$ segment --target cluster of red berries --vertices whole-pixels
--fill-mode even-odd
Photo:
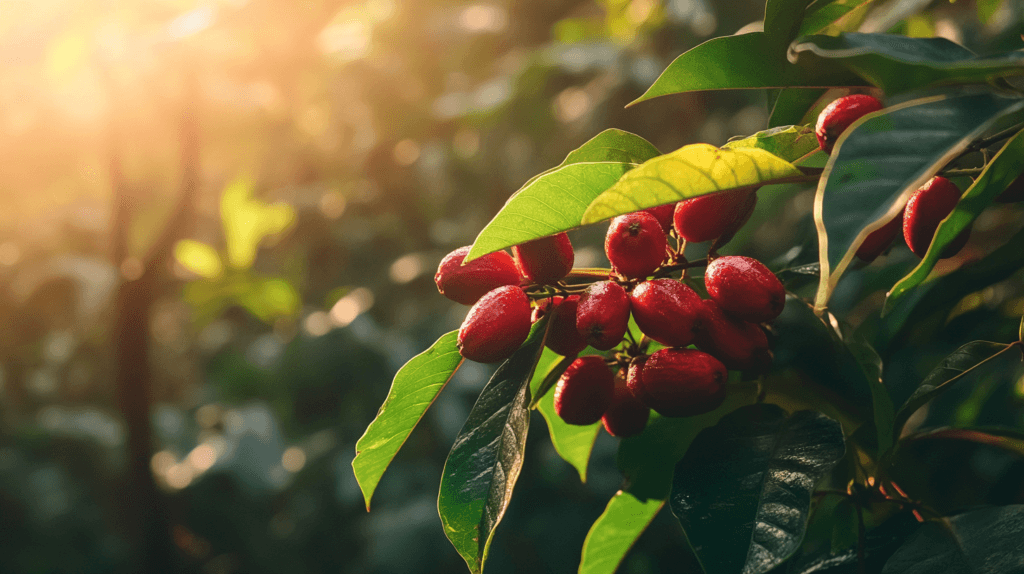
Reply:
[[[588,347],[613,353],[578,357],[568,366],[554,388],[555,411],[568,424],[587,425],[601,421],[612,436],[632,436],[644,430],[651,408],[663,416],[678,417],[706,413],[718,407],[725,399],[727,370],[765,372],[773,361],[767,338],[759,324],[776,319],[785,305],[785,290],[775,275],[755,259],[739,256],[712,257],[692,264],[683,258],[681,247],[687,242],[715,240],[721,246],[748,220],[756,202],[756,190],[740,190],[695,198],[613,218],[606,236],[605,251],[613,268],[602,278],[588,272],[573,273],[574,251],[565,232],[512,247],[513,257],[502,251],[462,264],[469,247],[457,249],[442,260],[435,278],[440,293],[460,303],[473,305],[457,335],[461,355],[478,362],[497,362],[510,356],[526,340],[532,323],[548,315],[547,347],[564,356],[575,357]],[[705,300],[683,280],[671,277],[672,272],[706,264],[704,282],[709,298]],[[631,315],[644,336],[638,342],[628,330]],[[651,340],[666,347],[647,355]],[[669,245],[671,237],[680,239],[675,250]]]

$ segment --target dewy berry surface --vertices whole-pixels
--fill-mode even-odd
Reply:
[[[562,356],[569,357],[579,354],[588,344],[586,340],[578,330],[576,325],[578,305],[580,299],[580,295],[571,295],[554,303],[550,315],[546,346]]]
[[[662,227],[664,233],[669,233],[673,226],[673,221],[674,213],[677,203],[670,203],[643,210],[643,211],[655,217],[659,222]]]
[[[904,211],[903,230],[905,241],[913,253],[920,257],[925,256],[940,222],[953,211],[960,199],[962,193],[957,186],[944,177],[936,176],[915,192],[908,201]],[[971,227],[968,227],[946,246],[940,256],[942,258],[951,257],[960,251],[969,239]]]
[[[754,323],[772,321],[780,315],[785,304],[785,290],[778,278],[766,267],[755,259],[743,256],[724,256],[716,259],[709,264],[705,273],[705,285],[711,298],[728,314],[735,318]]]
[[[689,242],[703,242],[718,238],[731,229],[737,222],[750,216],[756,203],[756,192],[749,190],[739,190],[721,193],[713,193],[685,200],[677,203],[674,213],[673,224],[678,236]]]
[[[576,328],[589,344],[598,350],[610,350],[621,342],[628,328],[630,312],[630,299],[624,288],[617,283],[610,281],[603,281],[591,285],[581,297],[577,309]]]
[[[699,295],[690,287],[675,279],[663,278],[642,283],[633,289],[630,298],[630,304],[634,318],[641,331],[650,338],[667,346],[683,347],[692,344],[702,311],[702,304]]]
[[[767,371],[770,366],[772,358],[766,335],[758,325],[730,317],[723,312],[713,300],[705,300],[703,319],[695,341],[697,348],[712,355],[723,363],[729,370],[751,370],[761,372]]]
[[[590,355],[578,358],[569,365],[556,384],[554,391],[554,405],[556,413],[568,424],[577,425],[588,425],[598,422],[611,405],[614,397],[614,375],[601,356]]]
[[[855,254],[858,258],[866,262],[872,262],[888,248],[900,234],[903,226],[903,210],[899,215],[888,222],[868,235],[858,248]]]
[[[883,109],[884,105],[880,100],[869,95],[850,95],[835,100],[823,109],[818,118],[815,131],[821,149],[827,153],[831,153],[837,140],[849,127],[853,123],[865,115]]]
[[[528,297],[519,286],[503,286],[489,292],[473,305],[459,330],[457,342],[462,357],[478,362],[487,363],[497,362],[508,358],[523,344],[529,334],[531,323],[531,311]]]
[[[615,271],[628,278],[644,278],[652,274],[666,258],[667,239],[664,230],[656,217],[648,213],[641,211],[619,216],[613,219],[607,232],[604,245],[606,254]]]
[[[448,298],[462,304],[471,305],[488,292],[498,287],[508,285],[519,285],[520,274],[513,258],[504,251],[493,252],[473,260],[465,265],[461,265],[471,246],[464,246],[457,249],[447,255],[440,263],[434,278],[439,292]]]
[[[642,381],[642,375],[643,367],[649,357],[645,354],[632,359],[628,368],[626,382],[628,390],[643,404],[649,406],[653,400],[644,387]]]
[[[541,238],[519,245],[513,246],[512,251],[516,262],[522,275],[532,282],[540,284],[553,284],[565,277],[572,269],[574,261],[574,251],[568,235],[564,232]]]
[[[709,412],[721,405],[727,395],[725,383],[728,375],[726,368],[719,360],[704,352],[691,349],[662,349],[652,354],[644,364],[641,379],[644,389],[650,397],[649,406],[663,416],[674,417],[693,416]]]
[[[614,377],[614,392],[611,406],[607,409],[602,417],[603,426],[610,435],[623,438],[634,436],[641,433],[646,426],[650,413],[650,408],[637,399],[627,387],[627,369],[621,368]]]

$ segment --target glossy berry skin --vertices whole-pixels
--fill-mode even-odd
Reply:
[[[563,232],[551,236],[545,237],[512,247],[512,251],[519,269],[523,276],[535,284],[553,284],[565,277],[572,269],[574,261],[574,251],[567,234]]]
[[[512,256],[503,251],[494,252],[473,260],[465,265],[461,265],[471,246],[464,246],[448,254],[440,263],[434,278],[439,292],[450,299],[462,304],[471,305],[488,292],[498,287],[508,285],[519,285],[520,275]]]
[[[659,221],[664,233],[668,234],[673,226],[674,211],[678,202],[676,203],[670,203],[643,210],[645,212],[654,216]]]
[[[666,236],[661,225],[656,217],[648,213],[640,211],[619,216],[613,219],[607,232],[604,245],[606,254],[614,269],[620,274],[628,278],[644,278],[652,274],[665,259],[667,244]]]
[[[887,249],[901,232],[903,224],[903,210],[900,214],[881,227],[869,234],[858,248],[855,254],[861,260],[869,263],[873,261]]]
[[[706,269],[704,280],[708,293],[723,311],[734,318],[754,323],[768,322],[777,318],[782,311],[785,304],[785,290],[778,278],[766,267],[755,259],[743,256],[725,256],[714,260]]]
[[[961,191],[950,180],[937,175],[915,192],[908,201],[904,211],[903,226],[903,233],[907,244],[915,255],[924,257],[940,222],[952,212],[961,198]],[[942,251],[940,258],[951,257],[960,251],[969,239],[971,227],[968,227]]]
[[[580,295],[572,295],[552,304],[553,308],[550,312],[550,322],[547,335],[546,346],[562,356],[569,357],[579,354],[588,344],[586,340],[578,330],[576,326],[577,311]]]
[[[1024,175],[1022,175],[1017,178],[1002,192],[995,199],[996,202],[1003,203],[1012,203],[1024,201]]]
[[[644,282],[635,287],[630,296],[630,304],[634,318],[641,331],[650,338],[670,347],[683,347],[692,343],[702,314],[702,301],[694,290],[677,280],[666,278]]]
[[[581,297],[577,308],[576,327],[587,343],[599,350],[610,350],[621,342],[627,330],[630,313],[630,301],[629,296],[620,284],[610,281],[605,281],[592,284]]]
[[[689,242],[703,242],[718,238],[730,230],[735,233],[737,223],[742,220],[741,226],[748,219],[756,203],[756,192],[749,190],[738,190],[729,192],[708,194],[678,202],[674,213],[673,224],[678,236]]]
[[[572,362],[557,382],[554,391],[554,405],[556,413],[568,424],[577,425],[588,425],[598,422],[611,405],[614,397],[614,375],[601,356],[583,356]]]
[[[507,359],[525,342],[530,330],[531,323],[530,318],[531,312],[528,298],[522,289],[517,286],[503,286],[489,292],[473,305],[459,330],[457,341],[459,350],[463,357],[480,363],[492,363]]]
[[[734,319],[725,314],[713,300],[704,300],[704,315],[695,342],[697,348],[712,355],[723,363],[730,370],[765,372],[770,368],[772,357],[765,334],[757,324]]]
[[[649,357],[645,355],[633,358],[628,368],[626,381],[627,389],[643,404],[649,407],[653,400],[644,387],[642,381],[642,373],[644,365]]]
[[[615,384],[612,403],[602,417],[603,426],[610,435],[623,438],[634,436],[640,434],[647,424],[651,409],[637,399],[627,387],[626,382],[627,376],[625,368],[619,370],[614,379]]]
[[[702,351],[690,349],[662,349],[651,355],[644,365],[641,378],[643,386],[651,398],[650,406],[661,415],[669,417],[682,417],[703,414],[718,408],[726,397],[726,382],[728,373],[725,366],[716,358]]]
[[[880,100],[868,95],[850,95],[835,100],[823,109],[818,118],[815,131],[821,149],[830,154],[836,142],[849,126],[866,114],[881,110],[884,106]]]

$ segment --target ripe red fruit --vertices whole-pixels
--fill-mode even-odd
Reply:
[[[646,212],[640,211],[619,216],[612,220],[605,239],[605,252],[614,269],[620,274],[629,278],[643,278],[649,276],[666,258],[667,239],[661,225],[656,217]]]
[[[663,230],[663,232],[667,234],[672,229],[674,213],[677,203],[670,203],[643,210],[643,211],[652,215],[658,220]]]
[[[550,312],[550,322],[547,335],[546,346],[557,353],[566,357],[575,356],[587,346],[587,341],[577,329],[576,325],[578,304],[580,300],[580,295],[572,295],[563,299],[559,297],[559,301],[553,303],[553,308]]]
[[[884,106],[880,100],[868,95],[850,95],[835,100],[823,109],[818,118],[815,132],[821,149],[830,154],[836,142],[849,126],[866,114],[881,110]]]
[[[554,405],[556,413],[568,424],[577,425],[588,425],[598,422],[611,405],[614,394],[614,375],[601,356],[584,356],[573,361],[561,376],[554,389]]]
[[[629,296],[620,284],[610,281],[605,281],[592,284],[581,297],[577,307],[576,328],[589,344],[598,350],[610,350],[621,342],[627,330],[630,313],[630,301]]]
[[[653,400],[644,387],[642,381],[642,370],[648,358],[647,354],[642,356],[634,357],[631,362],[627,372],[626,384],[631,393],[642,403],[649,407]]]
[[[1024,201],[1024,175],[1022,175],[1017,178],[1002,192],[995,199],[996,202],[1003,203],[1011,203]]]
[[[509,285],[497,288],[489,292],[473,305],[460,328],[457,340],[459,350],[463,357],[477,362],[488,363],[500,361],[509,357],[521,346],[528,336],[531,324],[529,299],[521,288]]]
[[[727,374],[726,367],[716,358],[704,352],[691,349],[662,349],[651,355],[644,365],[641,378],[644,388],[651,398],[650,406],[661,415],[669,417],[693,416],[709,412],[720,406],[725,399]]]
[[[717,238],[731,230],[733,234],[749,217],[756,203],[756,192],[751,190],[737,190],[726,192],[708,194],[678,202],[675,208],[673,222],[677,235],[689,242],[703,242]]]
[[[693,341],[702,311],[701,299],[691,288],[677,280],[666,278],[644,282],[634,288],[630,297],[630,304],[634,318],[641,331],[652,339],[670,347],[685,347]]]
[[[772,356],[765,334],[758,325],[732,318],[725,314],[713,300],[704,300],[704,315],[695,343],[698,348],[716,357],[730,370],[750,370],[764,372],[770,367]]]
[[[607,409],[602,418],[603,427],[613,436],[625,438],[639,434],[643,431],[649,418],[650,408],[637,399],[627,387],[626,382],[627,376],[625,368],[619,370],[614,379],[614,391],[611,406]]]
[[[924,257],[940,222],[951,213],[959,201],[962,192],[950,180],[937,175],[915,192],[908,201],[904,211],[903,230],[904,237],[912,252],[920,257]],[[940,258],[950,257],[958,253],[968,241],[970,234],[970,226],[942,250]]]
[[[714,260],[707,268],[704,279],[708,293],[721,309],[734,318],[754,323],[760,323],[773,320],[780,315],[785,304],[785,290],[778,278],[766,267],[755,259],[743,256],[725,256]]]
[[[523,276],[535,283],[542,284],[550,284],[555,283],[563,278],[571,271],[574,260],[574,253],[572,245],[565,232],[545,237],[512,247],[512,251],[519,269]]]
[[[488,292],[498,287],[508,285],[519,285],[520,275],[512,256],[503,251],[494,252],[473,260],[465,265],[461,265],[471,246],[464,246],[448,254],[440,263],[434,279],[440,293],[452,300],[462,304],[471,305]]]
[[[901,210],[900,214],[881,227],[869,234],[858,248],[855,255],[860,259],[869,263],[873,261],[891,245],[902,229],[903,221],[903,213]]]
[[[535,323],[541,318],[545,316],[564,299],[562,296],[553,296],[545,299],[534,300],[535,305],[532,312],[531,319],[531,323]]]

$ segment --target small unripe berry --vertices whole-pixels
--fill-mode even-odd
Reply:
[[[722,310],[734,318],[754,323],[760,323],[770,321],[778,317],[781,313],[785,304],[785,290],[778,278],[766,267],[755,259],[743,256],[725,256],[714,260],[706,269],[704,280],[709,294]]]
[[[661,415],[669,417],[693,416],[709,412],[719,407],[725,399],[727,374],[726,367],[714,357],[701,351],[690,349],[662,349],[651,355],[644,365],[641,380],[646,391],[651,397],[650,406]]]
[[[849,126],[866,114],[880,110],[885,106],[878,99],[868,95],[850,95],[835,100],[823,109],[818,118],[815,132],[821,149],[830,154],[836,142]]]
[[[498,287],[508,285],[519,285],[520,275],[512,256],[503,251],[494,252],[473,260],[465,265],[461,265],[471,246],[464,246],[448,254],[440,263],[434,279],[440,293],[452,300],[462,304],[471,305],[488,292]]]
[[[693,341],[702,311],[701,299],[690,287],[674,279],[665,278],[644,282],[634,288],[630,297],[630,304],[635,321],[642,332],[652,339],[670,347],[685,347]]]
[[[512,251],[516,262],[522,275],[534,283],[543,284],[553,284],[565,277],[572,269],[574,261],[574,251],[567,234],[563,232],[550,236],[541,238],[519,245],[513,246]]]
[[[900,234],[903,223],[903,210],[900,214],[881,227],[869,234],[858,248],[855,254],[859,259],[869,263],[873,261],[892,244],[896,237]]]
[[[619,216],[612,220],[605,239],[605,252],[614,269],[620,274],[629,278],[645,278],[654,272],[665,259],[667,244],[666,236],[657,218],[650,214],[640,211]]]
[[[630,303],[629,296],[621,285],[610,280],[592,284],[581,297],[577,309],[576,328],[589,344],[598,350],[610,350],[621,342],[627,330],[630,313]]]
[[[649,357],[645,354],[632,359],[627,372],[626,384],[628,389],[640,402],[649,407],[651,405],[652,399],[644,387],[642,381],[642,375],[643,367]]]
[[[554,390],[554,405],[556,413],[568,424],[577,425],[589,425],[599,421],[612,402],[614,395],[614,375],[601,356],[584,356],[573,361],[559,379]]]
[[[643,210],[643,211],[652,215],[659,221],[664,233],[668,234],[673,226],[673,221],[674,213],[677,203],[670,203]]]
[[[758,325],[732,318],[725,314],[713,300],[704,300],[704,316],[695,341],[697,347],[718,359],[730,370],[766,372],[770,366],[772,357],[765,334]]]
[[[702,242],[715,239],[730,231],[734,234],[737,228],[748,219],[756,203],[756,192],[749,190],[738,190],[726,192],[706,194],[679,202],[675,208],[673,222],[677,235],[689,242]]]
[[[463,357],[480,363],[492,363],[507,359],[524,343],[529,333],[531,324],[529,299],[521,288],[509,285],[497,288],[489,292],[473,305],[460,328],[457,340],[459,350]]]
[[[940,222],[953,211],[961,197],[961,191],[950,180],[937,175],[915,192],[908,201],[904,211],[903,226],[904,237],[912,252],[921,258],[925,256]],[[951,257],[960,251],[969,239],[971,227],[968,227],[946,246],[939,258]]]
[[[995,198],[995,201],[1001,203],[1011,203],[1024,201],[1024,175],[1021,175],[1014,180],[1000,195]]]
[[[612,403],[602,417],[603,426],[610,435],[624,438],[634,436],[641,433],[645,427],[649,418],[650,408],[637,399],[627,387],[626,382],[626,369],[622,368],[617,373],[614,380],[615,385]]]
[[[567,357],[575,356],[587,346],[587,341],[577,329],[576,324],[578,304],[580,300],[580,295],[571,295],[554,303],[550,315],[546,346],[560,355]]]

